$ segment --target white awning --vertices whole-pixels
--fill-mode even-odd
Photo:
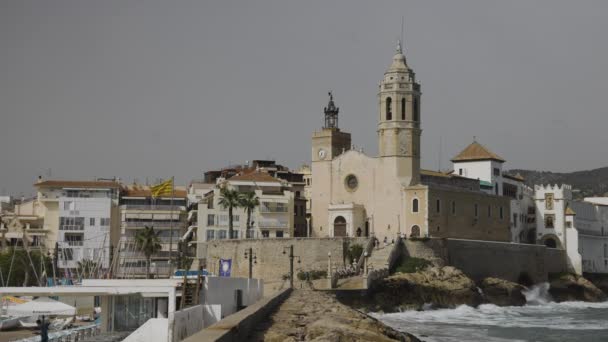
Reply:
[[[23,233],[21,232],[8,232],[4,234],[5,238],[11,238],[22,239],[23,237]]]
[[[7,314],[10,316],[21,316],[44,315],[62,315],[71,316],[75,315],[76,311],[74,307],[58,301],[56,301],[47,297],[42,297],[23,304],[7,307]]]

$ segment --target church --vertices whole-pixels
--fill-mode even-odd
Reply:
[[[410,238],[423,237],[456,238],[498,241],[510,241],[510,205],[509,198],[481,192],[479,180],[470,179],[451,173],[421,170],[420,166],[421,150],[421,89],[414,72],[408,65],[399,42],[391,63],[379,85],[377,122],[378,156],[369,156],[351,146],[351,134],[339,129],[339,109],[334,102],[331,92],[328,105],[324,109],[325,120],[322,129],[312,134],[312,150],[311,228],[313,237],[374,236],[381,240],[391,241],[399,236]]]

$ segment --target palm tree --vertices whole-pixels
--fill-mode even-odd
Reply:
[[[155,232],[153,226],[145,226],[143,230],[138,231],[135,236],[135,242],[137,247],[143,252],[146,257],[146,268],[147,278],[151,279],[150,267],[151,261],[151,256],[156,253],[160,251],[162,247],[160,243],[159,232]]]
[[[259,199],[253,191],[249,191],[251,192],[246,192],[241,194],[240,199],[240,206],[246,210],[247,217],[246,224],[246,237],[249,238],[249,234],[251,227],[251,216],[252,212],[256,207],[260,205]]]
[[[220,198],[218,202],[224,209],[228,209],[229,223],[229,238],[234,238],[233,219],[233,208],[237,208],[241,206],[240,195],[238,191],[234,190],[228,189],[224,187],[220,191]]]

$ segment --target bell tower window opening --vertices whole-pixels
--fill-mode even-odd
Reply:
[[[413,102],[413,120],[417,122],[419,121],[419,112],[420,108],[419,101],[418,97],[414,97]]]
[[[412,212],[417,213],[419,210],[419,200],[417,199],[413,199],[412,204]]]
[[[402,120],[406,120],[406,99],[404,98],[402,98],[401,103],[401,118]]]
[[[386,120],[388,121],[392,120],[392,101],[391,97],[387,97],[386,100],[386,109],[385,107],[386,115]]]

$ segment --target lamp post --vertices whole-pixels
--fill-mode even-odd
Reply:
[[[288,247],[284,247],[283,250],[283,254],[286,254],[286,249],[289,249],[290,269],[290,286],[293,290],[294,269],[294,258],[298,258],[298,263],[301,263],[301,260],[299,256],[295,256],[293,251],[294,247],[295,246],[291,245]]]
[[[250,280],[252,277],[253,263],[257,264],[257,257],[253,252],[252,248],[250,247],[245,253],[245,258],[248,259],[249,263],[249,271],[248,276]]]
[[[311,236],[311,228],[310,224],[311,218],[311,214],[309,213],[306,214],[307,228],[307,237],[310,238]]]

